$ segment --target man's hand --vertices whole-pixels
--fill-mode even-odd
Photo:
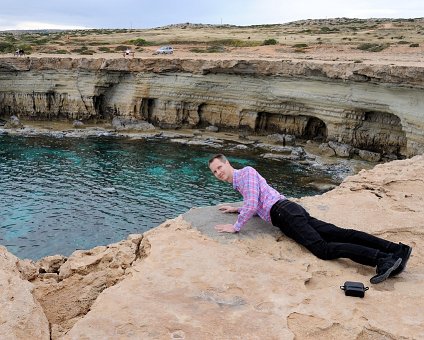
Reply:
[[[218,232],[236,233],[236,230],[235,230],[233,225],[231,224],[219,224],[221,225],[216,225],[215,228]]]
[[[224,212],[225,213],[238,213],[238,209],[239,208],[228,205],[224,205],[219,207],[219,210]]]

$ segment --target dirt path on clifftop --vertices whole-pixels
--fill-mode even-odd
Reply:
[[[192,51],[195,46],[191,45],[176,45],[172,55],[154,55],[157,46],[149,46],[140,51],[135,52],[135,58],[148,58],[169,59],[176,58],[180,59],[205,60],[284,60],[299,61],[312,60],[317,62],[330,63],[341,62],[386,65],[407,66],[424,67],[424,46],[412,49],[402,46],[393,46],[381,52],[371,52],[363,51],[347,46],[322,45],[310,47],[297,51],[290,46],[285,45],[246,47],[238,48],[234,47],[228,48],[224,52],[216,53],[196,53]],[[124,58],[122,52],[106,53],[99,52],[92,55],[68,54],[33,53],[28,56],[32,57],[43,58],[47,57],[56,58],[86,58],[90,59],[103,58],[109,59],[113,58]],[[10,57],[10,55],[2,54],[0,57]],[[125,57],[131,59],[134,57]]]

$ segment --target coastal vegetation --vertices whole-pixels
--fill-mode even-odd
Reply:
[[[358,49],[373,52],[379,52],[385,49],[390,46],[388,44],[384,44],[368,43],[363,43],[358,46]]]

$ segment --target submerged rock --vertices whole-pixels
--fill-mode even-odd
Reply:
[[[22,128],[24,127],[17,116],[11,116],[10,118],[4,125],[5,128],[11,128],[15,129]]]
[[[73,121],[73,127],[78,128],[80,128],[84,126],[84,123],[80,120],[77,120]]]
[[[112,121],[112,127],[116,130],[122,131],[123,130],[128,130],[147,131],[154,130],[155,128],[152,124],[145,121],[134,119],[136,118],[128,117],[114,117]]]
[[[215,126],[209,126],[204,130],[211,132],[218,132],[219,130],[219,128]]]

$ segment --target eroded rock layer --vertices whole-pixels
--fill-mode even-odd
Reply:
[[[163,128],[196,127],[215,125],[222,128],[246,130],[257,133],[281,132],[308,138],[318,138],[346,143],[362,149],[410,156],[424,152],[424,68],[389,65],[372,65],[349,63],[328,63],[312,61],[256,60],[135,59],[10,58],[1,58],[0,63],[0,117],[16,115],[22,118],[49,119],[108,120],[115,116],[127,116],[145,120]]]

